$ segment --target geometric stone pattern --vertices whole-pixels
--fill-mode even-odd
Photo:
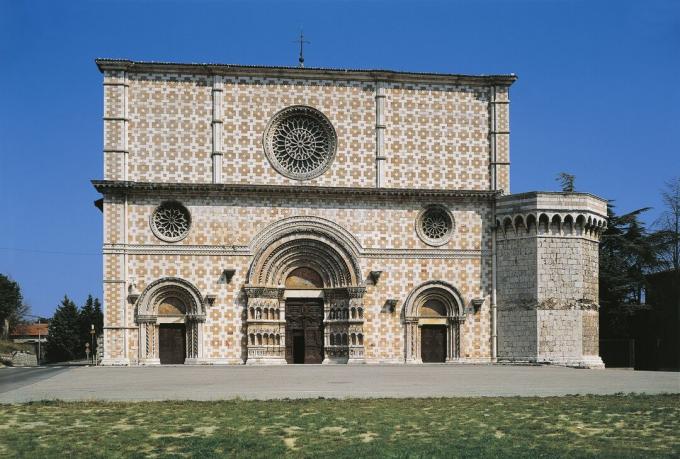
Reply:
[[[104,74],[104,180],[94,184],[104,196],[104,364],[158,363],[158,323],[186,323],[187,363],[228,364],[281,361],[285,329],[285,274],[295,267],[318,266],[324,280],[324,344],[337,361],[376,363],[418,361],[419,327],[443,321],[447,324],[447,362],[491,362],[494,357],[494,277],[497,288],[498,357],[516,360],[542,360],[568,364],[597,363],[597,244],[605,213],[600,199],[587,195],[512,195],[499,198],[494,216],[494,201],[501,190],[509,192],[509,88],[515,76],[478,77],[387,72],[143,63],[104,60],[97,63]],[[276,113],[293,106],[311,107],[327,118],[336,135],[333,157],[321,174],[301,181],[278,172],[266,157],[263,135]],[[160,204],[175,202],[187,209],[188,232],[169,237],[155,235],[150,218]],[[432,205],[443,210],[451,223],[443,238],[420,237],[419,217]],[[165,301],[164,291],[201,305],[200,314],[188,307],[185,315],[168,317],[155,313],[152,305]],[[448,304],[446,318],[421,320],[417,306],[406,315],[406,304],[421,305],[432,296]],[[152,303],[143,293],[152,288],[159,292]],[[452,190],[449,194],[434,194],[433,190]]]

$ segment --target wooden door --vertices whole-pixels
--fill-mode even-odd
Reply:
[[[286,300],[286,363],[322,363],[323,359],[323,302],[319,300]]]
[[[421,330],[421,357],[423,362],[445,362],[446,358],[446,339],[447,331],[445,326],[423,326]]]
[[[184,324],[160,324],[159,329],[159,356],[161,364],[183,364],[186,356],[186,330]]]

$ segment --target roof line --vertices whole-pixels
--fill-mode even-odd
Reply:
[[[303,67],[244,65],[208,63],[190,63],[137,61],[122,59],[97,58],[95,62],[101,72],[110,71],[145,72],[161,72],[240,76],[266,76],[300,78],[309,78],[346,79],[376,81],[419,82],[469,83],[483,84],[512,85],[518,78],[516,74],[479,75],[454,74],[430,72],[413,72],[377,69],[349,69],[316,67]]]
[[[91,182],[97,191],[101,193],[150,192],[158,191],[171,192],[189,192],[215,194],[279,194],[308,196],[312,194],[321,195],[339,195],[377,197],[406,197],[475,198],[484,200],[493,199],[501,193],[489,190],[420,189],[351,187],[306,186],[234,184],[190,183],[144,182],[109,180],[92,180]]]

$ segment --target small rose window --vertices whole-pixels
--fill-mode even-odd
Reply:
[[[189,212],[181,203],[174,201],[167,201],[157,207],[151,216],[151,229],[158,238],[168,242],[174,242],[184,239],[188,233],[191,225],[191,217]]]
[[[436,246],[445,244],[450,240],[454,226],[454,222],[453,217],[448,209],[440,205],[433,205],[426,208],[420,213],[416,223],[416,231],[420,238],[427,244]]]

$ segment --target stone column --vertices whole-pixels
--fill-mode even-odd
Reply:
[[[137,322],[139,329],[139,355],[140,359],[139,363],[143,365],[159,365],[160,363],[157,348],[157,320],[155,316],[146,316],[144,317],[138,317]]]
[[[196,314],[187,315],[186,322],[186,331],[187,339],[185,363],[190,364],[197,364],[203,362],[202,347],[203,324],[205,321],[205,316]]]
[[[420,343],[418,342],[420,328],[418,325],[418,317],[407,317],[405,322],[406,328],[406,363],[422,363],[422,359],[420,357]]]
[[[457,362],[460,358],[460,332],[462,320],[456,317],[450,317],[447,325],[448,331],[447,353],[446,360],[448,362]]]
[[[349,310],[350,314],[348,324],[348,335],[349,355],[348,364],[361,364],[365,363],[365,352],[363,336],[364,336],[363,326],[364,322],[364,309],[363,297],[365,293],[365,288],[359,287],[348,289],[349,299]],[[357,340],[354,344],[351,340],[352,333],[356,335]],[[362,337],[361,341],[357,338],[360,336]],[[354,311],[354,317],[351,316]]]

